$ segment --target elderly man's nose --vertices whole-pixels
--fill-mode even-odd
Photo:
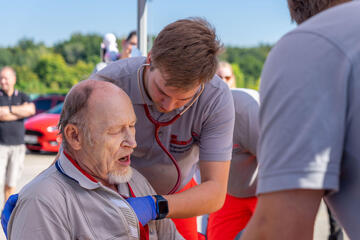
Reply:
[[[135,133],[133,131],[129,130],[126,135],[124,140],[121,145],[124,147],[135,148],[136,148],[137,144],[135,138]]]
[[[126,141],[128,142],[128,146],[132,148],[136,148],[137,144],[135,138],[136,137],[131,137]]]

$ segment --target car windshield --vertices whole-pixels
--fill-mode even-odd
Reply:
[[[63,103],[61,103],[59,104],[47,111],[47,113],[54,114],[60,114],[63,106]]]

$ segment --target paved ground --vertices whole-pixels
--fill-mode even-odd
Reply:
[[[35,176],[50,165],[53,161],[56,155],[40,154],[28,154],[26,155],[24,172],[21,179],[19,183],[18,189],[20,189]],[[323,203],[322,204],[316,221],[314,239],[317,240],[327,240],[327,236],[329,231],[328,228],[328,221],[326,209]],[[0,240],[6,240],[1,230],[0,236]],[[2,192],[0,198],[3,199]],[[346,237],[345,240],[349,240]],[[3,204],[2,202],[1,200],[1,204]]]

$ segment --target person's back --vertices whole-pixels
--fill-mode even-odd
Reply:
[[[259,148],[260,163],[259,176],[259,182],[257,192],[261,194],[279,191],[298,189],[330,190],[325,199],[351,239],[358,239],[360,235],[360,230],[357,226],[360,221],[360,208],[358,203],[360,199],[360,178],[359,174],[360,170],[360,149],[357,145],[360,141],[360,115],[358,109],[360,102],[360,42],[360,1],[352,1],[332,8],[322,12],[306,21],[293,31],[284,36],[271,51],[264,68],[262,76],[260,122],[261,132]]]

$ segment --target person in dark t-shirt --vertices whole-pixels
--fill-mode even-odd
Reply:
[[[0,95],[0,182],[5,179],[4,188],[4,197],[6,201],[9,196],[14,193],[15,189],[16,183],[22,171],[25,154],[24,135],[25,131],[24,126],[24,118],[31,116],[35,113],[35,105],[30,102],[30,98],[25,94],[19,91],[14,88],[16,81],[16,73],[11,67],[5,66],[0,70],[0,88],[1,86]]]

